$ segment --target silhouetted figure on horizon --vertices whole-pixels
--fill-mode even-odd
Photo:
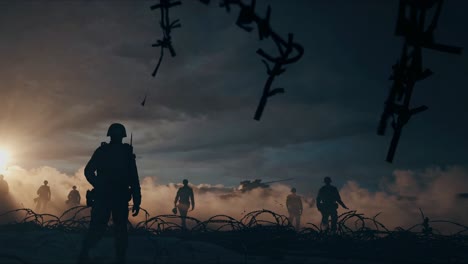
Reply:
[[[79,263],[83,263],[89,260],[89,250],[97,244],[102,237],[106,229],[108,222],[112,214],[115,242],[115,251],[117,263],[125,263],[128,244],[127,224],[128,220],[128,202],[133,198],[132,216],[136,216],[140,212],[141,196],[140,186],[133,147],[131,145],[122,143],[123,138],[127,136],[125,128],[122,124],[114,123],[108,129],[107,136],[110,136],[110,143],[103,142],[100,147],[96,150],[85,168],[84,174],[89,183],[94,187],[90,226],[83,243],[79,258]]]
[[[178,208],[181,218],[181,224],[183,229],[185,230],[186,228],[186,218],[188,210],[191,204],[191,208],[192,207],[191,211],[193,211],[195,206],[194,196],[192,188],[188,186],[188,180],[184,178],[183,183],[184,186],[178,189],[174,202],[174,206]]]
[[[0,197],[6,197],[9,193],[9,186],[5,179],[3,174],[0,174]]]
[[[80,205],[81,200],[81,196],[76,186],[73,186],[71,191],[70,191],[68,195],[68,199],[66,202],[70,207],[74,207]]]
[[[46,209],[47,205],[51,198],[51,191],[49,185],[48,187],[48,182],[46,179],[43,183],[45,184],[41,186],[40,186],[37,192],[38,197],[33,200],[37,203],[36,204],[35,211],[38,212],[42,210],[42,211]]]
[[[295,226],[298,231],[300,227],[300,219],[302,214],[303,208],[302,201],[300,196],[296,195],[296,188],[292,188],[291,190],[291,194],[288,195],[286,201],[286,206],[288,210],[290,223]],[[294,224],[295,221],[295,225]]]
[[[317,196],[316,203],[318,209],[322,215],[322,219],[321,223],[323,227],[325,227],[328,231],[328,220],[330,216],[331,220],[331,230],[332,232],[336,231],[337,225],[337,219],[338,217],[337,212],[338,204],[340,204],[344,209],[348,209],[345,204],[341,200],[341,198],[338,191],[336,187],[331,185],[331,177],[325,177],[324,180],[325,186],[321,187]]]

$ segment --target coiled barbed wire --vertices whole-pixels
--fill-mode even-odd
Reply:
[[[468,226],[456,222],[445,220],[427,220],[407,228],[397,227],[392,230],[389,229],[377,219],[380,213],[372,217],[368,217],[356,211],[349,211],[338,215],[336,235],[342,236],[376,238],[406,233],[410,233],[420,236],[443,236],[440,231],[431,227],[432,233],[428,234],[427,230],[429,224],[444,224],[459,228],[458,231],[449,236],[465,236],[468,232]],[[247,213],[239,220],[227,215],[215,215],[203,221],[187,215],[186,219],[191,227],[188,232],[211,232],[256,230],[261,229],[289,231],[294,229],[287,217],[269,210],[263,209]],[[22,208],[13,210],[0,214],[0,221],[7,217],[16,219],[2,225],[28,225],[33,227],[70,232],[82,232],[88,228],[90,219],[90,208],[85,206],[76,206],[65,211],[59,216],[51,214],[39,214],[28,208]],[[157,235],[164,232],[182,230],[180,223],[181,216],[175,215],[159,215],[152,217],[146,209],[141,208],[145,219],[136,223],[128,223],[130,232],[146,231]],[[329,232],[320,225],[312,223],[307,223],[296,234],[307,237],[316,236]]]
[[[202,241],[211,242],[216,241],[216,244],[238,251],[246,256],[252,254],[256,255],[269,254],[290,254],[289,250],[298,251],[302,254],[326,257],[346,256],[350,254],[357,257],[366,255],[370,247],[386,252],[386,257],[393,259],[398,258],[392,253],[395,248],[412,251],[406,253],[421,257],[417,254],[426,254],[427,258],[435,257],[439,259],[445,259],[447,254],[456,261],[468,257],[468,253],[465,249],[468,244],[468,226],[447,220],[430,220],[425,216],[423,222],[407,228],[398,227],[391,230],[381,223],[378,219],[380,213],[372,217],[368,217],[356,211],[349,211],[339,215],[336,232],[332,232],[321,226],[313,223],[306,223],[301,229],[296,231],[286,216],[265,209],[249,212],[239,220],[226,215],[216,215],[204,221],[191,217],[186,217],[188,229],[183,229],[180,224],[181,217],[177,215],[163,215],[151,216],[146,209],[140,208],[144,215],[144,220],[134,223],[128,223],[130,235],[143,235],[154,247],[156,253],[155,258],[167,253],[167,249],[159,238],[165,236],[175,236],[183,239],[188,237]],[[17,209],[0,214],[0,221],[4,223],[0,227],[2,231],[48,230],[35,238],[34,250],[38,250],[45,247],[60,248],[66,246],[67,250],[76,251],[79,247],[78,243],[70,237],[74,234],[86,232],[89,225],[90,215],[90,208],[83,206],[77,206],[67,210],[59,216],[48,214],[39,214],[28,208]],[[460,230],[450,235],[444,235],[430,225],[434,224],[455,226]],[[8,255],[3,255],[0,250],[0,258],[9,259],[13,262],[26,263],[19,257]],[[342,252],[337,253],[330,245],[337,247],[342,247]],[[401,242],[411,245],[408,249],[401,246]],[[111,232],[112,222],[106,232]],[[3,221],[7,218],[11,220],[7,224]],[[427,250],[436,247],[438,251]],[[316,251],[309,251],[312,247]]]

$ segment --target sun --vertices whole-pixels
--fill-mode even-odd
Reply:
[[[0,149],[0,171],[4,171],[6,168],[9,161],[10,156],[8,152],[4,149]]]

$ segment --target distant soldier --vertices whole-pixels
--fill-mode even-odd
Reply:
[[[66,202],[69,206],[74,207],[80,205],[81,199],[81,197],[79,191],[78,191],[76,186],[73,186],[71,191],[70,191],[68,195],[68,199]]]
[[[46,179],[43,183],[45,184],[41,186],[40,186],[37,192],[38,197],[33,200],[38,204],[36,204],[35,211],[38,212],[41,210],[45,210],[47,206],[47,203],[50,201],[51,197],[51,193],[49,185],[48,187],[48,182]]]
[[[321,187],[318,194],[316,201],[317,208],[322,213],[322,219],[321,224],[328,230],[328,220],[330,216],[331,220],[331,231],[336,231],[337,225],[337,219],[338,217],[337,212],[338,204],[340,204],[344,209],[348,209],[345,204],[341,200],[341,198],[338,191],[336,187],[331,185],[331,177],[325,177],[324,180],[325,186]]]
[[[115,242],[115,250],[117,263],[125,263],[126,259],[126,252],[128,244],[127,224],[128,220],[128,202],[133,198],[132,216],[137,216],[140,210],[141,198],[140,186],[133,147],[131,145],[122,143],[123,138],[127,136],[125,128],[122,124],[114,123],[108,129],[107,136],[110,136],[110,143],[103,142],[99,148],[95,151],[85,168],[84,173],[89,183],[94,187],[93,193],[92,202],[88,201],[92,207],[91,215],[91,219],[88,232],[85,237],[79,259],[79,263],[86,263],[89,259],[89,250],[96,245],[103,235],[106,229],[108,222],[112,214]]]
[[[0,197],[6,197],[9,193],[9,188],[8,183],[4,179],[4,175],[0,174]]]
[[[300,196],[296,195],[296,188],[292,188],[291,190],[291,194],[288,195],[286,201],[286,206],[288,210],[290,223],[294,225],[294,220],[295,222],[295,228],[298,230],[300,226],[300,218],[302,214],[303,208],[302,204],[302,200]]]
[[[174,204],[174,206],[178,208],[180,213],[181,219],[181,224],[183,229],[186,229],[186,218],[188,210],[191,204],[192,209],[191,209],[193,212],[195,205],[194,196],[192,188],[188,186],[188,180],[184,178],[183,183],[184,186],[178,189],[175,199]]]

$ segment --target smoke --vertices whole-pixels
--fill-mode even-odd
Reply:
[[[76,185],[82,196],[82,201],[84,201],[84,190],[89,189],[90,187],[83,175],[83,169],[81,169],[73,175],[68,175],[57,170],[57,169],[50,167],[43,167],[27,170],[17,166],[13,166],[8,168],[4,175],[9,187],[9,195],[13,198],[10,202],[8,208],[29,208],[35,210],[36,205],[34,201],[34,198],[38,197],[37,191],[46,179],[51,190],[51,200],[47,205],[46,210],[36,212],[39,213],[47,213],[57,215],[59,215],[68,208],[65,202],[67,199],[68,194],[74,185]]]
[[[421,172],[397,170],[390,179],[386,178],[381,182],[381,190],[373,192],[359,186],[357,182],[349,181],[341,190],[342,199],[346,202],[349,208],[356,209],[360,212],[369,216],[373,216],[380,212],[382,213],[378,219],[387,226],[393,228],[399,226],[404,227],[408,227],[422,222],[421,209],[426,216],[433,220],[447,220],[464,224],[468,223],[468,211],[464,210],[468,204],[468,200],[462,199],[460,193],[465,193],[468,189],[468,173],[466,169],[459,167],[450,167],[444,170],[437,168],[431,168]],[[441,230],[450,230],[450,227],[442,226]]]
[[[378,213],[382,213],[377,219],[389,228],[402,227],[408,227],[422,222],[420,208],[431,220],[440,219],[464,223],[468,223],[468,211],[462,209],[468,205],[468,200],[461,198],[460,193],[465,193],[468,189],[468,172],[462,167],[451,167],[446,169],[433,168],[422,171],[409,171],[397,170],[389,177],[382,179],[379,190],[370,190],[360,186],[359,182],[351,181],[345,183],[340,192],[343,201],[351,209],[371,217]],[[239,219],[249,212],[254,210],[267,209],[283,215],[287,215],[285,204],[286,197],[290,192],[290,186],[282,184],[273,184],[270,189],[255,189],[246,193],[241,193],[232,188],[219,185],[200,184],[192,185],[195,195],[195,210],[188,215],[201,220],[205,220],[215,215],[226,215]],[[38,213],[47,213],[59,215],[68,208],[65,202],[72,186],[76,185],[82,196],[82,204],[85,203],[85,191],[91,188],[83,175],[83,169],[78,170],[74,175],[68,175],[50,167],[44,167],[28,170],[16,166],[8,168],[4,178],[8,182],[11,199],[2,202],[1,210],[5,211],[14,208],[24,207],[34,209],[35,205],[33,199],[37,196],[36,191],[42,185],[44,180],[48,180],[52,194],[52,198],[46,210]],[[141,206],[147,210],[152,216],[170,214],[173,207],[176,191],[181,185],[172,183],[163,185],[158,183],[157,177],[144,177],[141,182],[143,200]],[[301,221],[304,224],[308,222],[318,224],[321,217],[314,205],[314,196],[303,196],[304,210]],[[144,219],[144,214],[142,213],[131,221],[140,221]],[[298,194],[305,193],[310,193],[310,190],[302,190],[298,187]],[[322,185],[318,183],[314,194]],[[346,212],[340,207],[339,213]]]
[[[195,201],[195,210],[188,215],[203,220],[205,220],[215,215],[227,215],[239,219],[251,211],[265,209],[273,211],[280,214],[287,214],[285,206],[285,200],[290,191],[290,187],[283,185],[273,185],[271,189],[262,189],[260,188],[244,193],[238,191],[234,188],[228,188],[219,185],[213,186],[206,184],[192,185],[194,191]],[[174,199],[178,188],[182,186],[181,184],[156,185],[156,182],[150,178],[145,178],[142,183],[142,194],[145,200],[150,201],[151,207],[146,202],[143,206],[148,209],[151,214],[171,214],[171,211],[174,206]]]

